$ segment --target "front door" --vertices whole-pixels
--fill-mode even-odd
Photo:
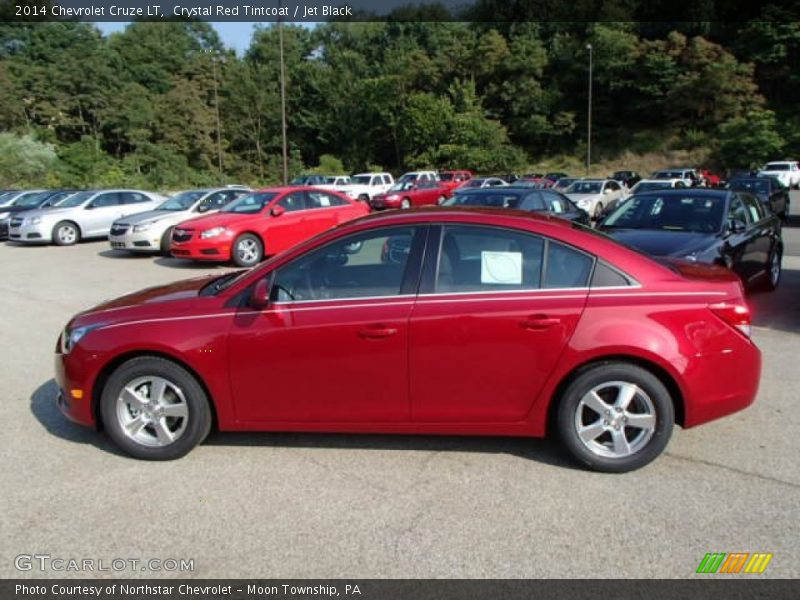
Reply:
[[[230,373],[238,420],[249,422],[294,423],[401,422],[409,420],[408,381],[408,322],[414,301],[425,227],[388,227],[349,236],[322,248],[314,249],[271,273],[271,305],[261,312],[245,307],[235,317],[229,340]],[[404,250],[391,252],[389,248]]]
[[[459,225],[442,227],[439,244],[429,242],[429,247],[439,246],[439,257],[426,262],[423,286],[411,317],[410,336],[410,387],[412,419],[418,422],[517,422],[525,418],[573,332],[584,308],[593,258],[577,250],[541,237],[509,229]]]

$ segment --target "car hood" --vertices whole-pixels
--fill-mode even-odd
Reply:
[[[116,221],[119,223],[124,223],[133,225],[145,222],[158,221],[176,217],[181,218],[181,217],[185,218],[192,213],[189,211],[176,211],[156,210],[144,211],[146,212],[137,213],[121,218]]]
[[[716,236],[712,234],[676,231],[629,229],[601,228],[603,232],[620,242],[652,255],[659,256],[682,257],[708,248],[714,244]]]
[[[197,217],[182,221],[178,224],[178,228],[204,230],[220,226],[227,226],[232,224],[264,216],[262,212],[253,214],[233,213],[224,213],[216,212],[216,213]]]
[[[587,194],[571,193],[566,195],[575,202],[578,202],[582,200],[596,200],[601,198],[603,194]]]
[[[57,215],[69,212],[70,211],[75,210],[76,207],[63,208],[55,207],[47,207],[49,208],[30,209],[26,211],[20,211],[16,216],[32,217],[41,216]]]
[[[135,291],[111,300],[104,301],[77,314],[69,323],[70,328],[99,325],[103,326],[131,319],[157,317],[165,314],[163,304],[168,302],[175,303],[182,301],[194,301],[198,296],[200,289],[220,275],[214,274]]]

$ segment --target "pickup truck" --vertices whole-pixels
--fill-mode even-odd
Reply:
[[[758,176],[771,176],[777,178],[782,184],[788,188],[800,189],[800,167],[797,161],[788,160],[784,161],[775,161],[767,163],[758,171]]]
[[[374,172],[372,173],[362,173],[353,175],[350,179],[350,184],[335,188],[339,191],[346,194],[351,198],[359,200],[363,202],[369,202],[374,196],[384,193],[394,184],[394,180],[391,174]]]

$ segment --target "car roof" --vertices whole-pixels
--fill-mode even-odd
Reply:
[[[719,189],[697,188],[686,188],[676,189],[673,188],[669,189],[647,191],[636,194],[638,196],[644,196],[655,195],[670,198],[680,198],[689,195],[698,197],[713,198],[726,198],[732,194],[731,190]]]

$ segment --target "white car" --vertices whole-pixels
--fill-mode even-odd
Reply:
[[[690,169],[679,168],[675,169],[668,169],[654,172],[651,176],[651,179],[662,180],[667,180],[678,179],[682,180],[687,187],[699,186],[702,185],[702,179],[696,171],[695,169]]]
[[[627,198],[639,192],[644,192],[665,189],[680,188],[684,188],[688,187],[685,183],[683,179],[642,179],[623,195]]]
[[[107,237],[112,224],[117,218],[155,208],[164,201],[165,197],[155,193],[136,190],[116,189],[113,190],[92,190],[79,192],[67,198],[54,207],[23,212],[12,217],[10,224],[9,239],[14,242],[27,243],[53,243],[57,245],[71,245],[83,239]]]
[[[348,176],[325,176],[325,183],[316,185],[315,187],[335,191],[341,191],[351,185],[351,178]]]
[[[439,181],[439,174],[435,171],[414,171],[403,174],[397,181],[404,183],[410,182],[413,183],[419,183],[425,181]]]
[[[624,188],[618,181],[607,179],[583,179],[572,183],[564,192],[565,195],[593,218],[597,220],[607,211],[614,208],[623,198]]]
[[[376,195],[385,193],[394,185],[394,180],[391,174],[383,172],[381,173],[373,172],[371,173],[361,173],[353,175],[350,179],[350,185],[335,189],[346,194],[351,198],[366,202],[370,200]]]
[[[108,239],[112,248],[136,253],[141,252],[160,252],[169,257],[170,240],[173,227],[179,223],[199,215],[215,212],[242,195],[250,193],[251,189],[240,187],[228,187],[226,188],[202,189],[185,191],[173,196],[152,210],[133,214],[115,221],[111,227]]]
[[[800,189],[800,168],[797,161],[790,161],[775,161],[765,164],[757,173],[758,176],[771,176],[776,178],[784,185],[789,188],[793,188]]]
[[[504,180],[497,177],[480,177],[471,179],[458,188],[456,189],[462,191],[470,189],[476,189],[490,187],[502,187],[510,185]]]

